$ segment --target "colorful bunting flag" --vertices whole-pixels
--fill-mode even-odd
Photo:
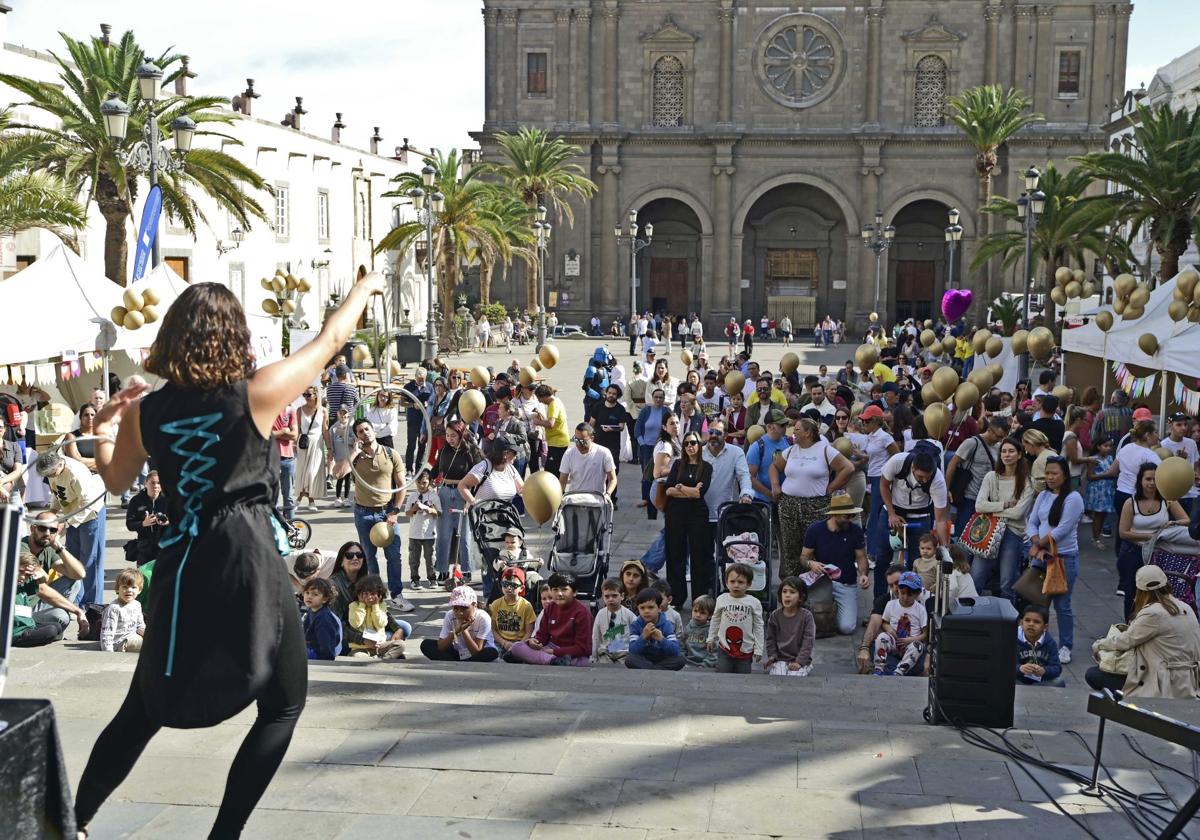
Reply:
[[[1194,415],[1200,412],[1200,392],[1189,389],[1183,382],[1181,377],[1175,375],[1175,386],[1173,392],[1173,401],[1186,409],[1187,413]]]
[[[1124,364],[1114,360],[1111,364],[1114,377],[1119,387],[1133,398],[1140,398],[1148,396],[1153,391],[1158,374],[1151,374],[1145,377],[1135,377]]]

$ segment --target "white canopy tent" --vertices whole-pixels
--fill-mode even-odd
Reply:
[[[0,364],[21,364],[104,349],[116,336],[110,333],[108,342],[103,339],[103,329],[113,308],[121,303],[123,289],[93,268],[66,246],[60,245],[45,256],[0,284],[0,311],[7,314],[5,329],[0,332]]]

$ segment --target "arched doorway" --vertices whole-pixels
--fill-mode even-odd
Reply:
[[[895,240],[888,253],[888,283],[889,295],[888,308],[897,323],[911,317],[919,322],[939,315],[941,297],[948,288],[949,270],[949,254],[945,237],[949,208],[945,203],[934,199],[921,199],[907,204],[897,212],[891,222],[896,228]],[[956,249],[954,269],[955,286],[962,289],[962,247]]]
[[[757,327],[761,315],[778,320],[787,315],[797,330],[809,328],[828,313],[836,318],[845,317],[847,304],[847,237],[850,231],[838,202],[821,188],[801,183],[788,183],[774,187],[758,198],[750,207],[741,230],[741,279],[750,281],[741,290],[740,300],[735,296],[735,310],[739,309],[742,320],[750,319]]]
[[[700,309],[699,293],[702,277],[704,234],[702,223],[696,212],[687,204],[676,198],[657,198],[640,207],[638,214],[639,236],[645,239],[645,224],[653,224],[653,236],[649,245],[638,254],[637,276],[643,279],[635,294],[638,310],[679,315]],[[627,271],[620,274],[628,285],[629,276]],[[628,260],[628,251],[623,249],[621,254]]]

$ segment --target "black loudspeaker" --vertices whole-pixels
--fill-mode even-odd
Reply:
[[[992,597],[980,597],[972,604],[958,603],[954,612],[931,619],[931,673],[929,681],[930,703],[925,712],[926,721],[935,724],[958,722],[996,728],[1012,727],[1013,723],[1017,660],[1016,635],[1018,614],[1009,600]]]

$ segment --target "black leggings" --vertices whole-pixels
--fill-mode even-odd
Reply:
[[[445,649],[439,649],[436,639],[428,638],[421,641],[420,647],[422,654],[428,659],[438,661],[447,661],[490,662],[498,659],[499,653],[495,647],[485,646],[477,653],[465,660],[461,660],[458,651],[452,646]]]
[[[304,707],[307,689],[307,664],[299,624],[284,622],[294,628],[293,633],[285,629],[275,673],[257,701],[258,716],[233,761],[217,817],[209,836],[210,840],[239,837],[247,821],[277,770],[289,746],[296,723]],[[148,743],[160,727],[146,715],[139,682],[135,676],[125,700],[115,717],[99,736],[79,784],[75,808],[78,826],[85,828],[103,803],[128,775]]]
[[[349,473],[336,481],[336,498],[350,498],[350,485],[352,474]]]

